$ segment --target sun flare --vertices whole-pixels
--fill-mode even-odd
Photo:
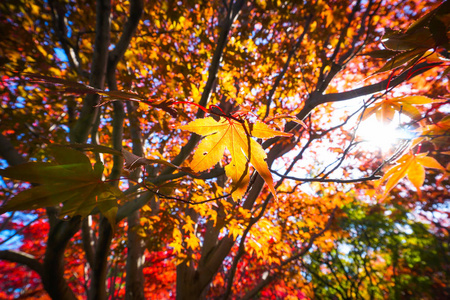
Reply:
[[[398,122],[393,121],[389,123],[379,122],[375,117],[371,117],[361,123],[359,127],[357,132],[357,136],[363,141],[365,146],[371,148],[375,147],[386,153],[401,140],[404,139],[410,139],[413,135],[407,131],[398,127]]]

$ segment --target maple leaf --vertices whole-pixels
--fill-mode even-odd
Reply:
[[[188,238],[186,238],[186,247],[188,248],[192,248],[190,249],[195,250],[199,247],[200,243],[199,239],[194,233],[190,233]]]
[[[432,139],[434,144],[447,145],[450,139],[449,135],[450,131],[450,116],[446,116],[440,121],[433,124],[417,128],[416,132],[420,132],[420,137],[414,141],[415,144],[420,143],[423,139],[427,138]]]
[[[364,113],[363,120],[367,119],[369,117],[374,114],[376,114],[377,120],[382,121],[389,122],[393,120],[394,115],[396,111],[403,113],[407,115],[413,119],[418,119],[421,115],[418,109],[413,105],[423,105],[428,104],[445,102],[446,100],[435,99],[429,98],[425,96],[407,96],[405,97],[401,97],[387,98],[381,101],[366,109]]]
[[[419,195],[421,195],[420,187],[423,185],[425,177],[425,168],[432,168],[441,170],[445,172],[445,169],[437,160],[432,157],[427,156],[427,153],[421,153],[416,155],[407,153],[398,159],[398,164],[389,169],[379,181],[383,182],[387,180],[383,197],[384,197],[388,194],[399,181],[406,176],[416,188]]]
[[[261,145],[254,141],[251,137],[266,139],[278,136],[291,136],[291,134],[278,131],[272,129],[267,125],[258,121],[254,124],[250,124],[247,122],[239,122],[235,120],[222,118],[217,122],[211,117],[199,119],[177,128],[190,131],[206,137],[202,140],[197,149],[190,164],[191,169],[197,172],[205,170],[212,167],[222,159],[226,148],[231,154],[232,160],[225,168],[226,175],[232,179],[234,186],[232,195],[235,200],[240,199],[245,193],[249,180],[249,163],[255,168],[268,185],[270,190],[276,199],[276,194],[274,188],[272,176],[265,161],[267,155]]]
[[[0,214],[11,211],[34,209],[63,204],[60,215],[72,217],[78,215],[85,217],[90,214],[96,206],[114,227],[117,210],[117,204],[116,199],[121,196],[121,191],[113,186],[102,181],[102,177],[104,166],[99,162],[92,167],[89,158],[79,151],[66,147],[52,147],[52,152],[56,162],[30,162],[0,170],[0,175],[9,178],[25,181],[39,185],[18,194],[0,208]]]
[[[169,242],[169,246],[173,248],[175,252],[179,254],[181,253],[183,248],[182,244],[182,240],[183,241],[181,232],[178,228],[174,228],[173,235],[173,240],[170,244]]]
[[[409,63],[402,70],[406,70],[413,66],[427,51],[427,48],[416,48],[418,49],[414,49],[407,51],[403,51],[398,54],[397,54],[391,58],[388,62],[386,62],[384,66],[374,73],[374,75],[377,74],[395,69],[407,63]]]

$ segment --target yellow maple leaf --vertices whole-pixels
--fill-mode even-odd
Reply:
[[[178,228],[174,228],[173,235],[173,241],[169,244],[170,248],[171,246],[175,252],[176,253],[180,254],[182,251],[182,236],[181,232]]]
[[[277,136],[291,136],[291,134],[274,130],[264,123],[258,121],[252,125],[245,121],[241,122],[231,119],[221,118],[218,122],[211,117],[195,120],[186,125],[178,127],[180,129],[190,131],[206,137],[202,140],[197,149],[190,164],[190,168],[196,172],[202,171],[212,167],[222,159],[226,148],[230,152],[232,159],[230,163],[225,168],[226,175],[231,178],[234,185],[232,195],[235,200],[240,199],[245,193],[249,180],[249,163],[255,168],[268,185],[275,199],[276,196],[272,177],[265,160],[267,155],[264,150],[252,137],[265,139]]]
[[[401,97],[387,98],[381,101],[366,109],[364,113],[363,120],[367,119],[369,117],[374,114],[376,115],[378,121],[382,121],[389,122],[393,120],[394,115],[396,111],[405,114],[413,119],[420,118],[420,111],[413,105],[423,105],[427,104],[444,102],[447,100],[435,99],[429,98],[425,96],[407,96],[405,97]]]
[[[231,220],[228,225],[227,228],[229,232],[229,234],[235,241],[239,235],[240,236],[243,232],[244,230],[241,224],[236,220]]]
[[[197,250],[200,245],[200,241],[198,237],[195,234],[191,233],[190,233],[188,238],[186,238],[186,246],[187,248],[191,248],[193,250]]]
[[[383,197],[384,197],[388,194],[399,181],[406,176],[410,181],[416,188],[419,195],[421,195],[420,187],[423,185],[425,177],[425,168],[432,168],[441,170],[445,171],[445,169],[437,160],[432,157],[427,156],[428,153],[421,153],[416,155],[408,153],[399,158],[398,164],[389,169],[384,175],[381,179],[381,183],[387,180]]]

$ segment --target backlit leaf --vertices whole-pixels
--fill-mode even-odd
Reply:
[[[209,116],[208,118],[198,119],[184,126],[180,126],[179,129],[191,131],[206,137],[200,143],[194,155],[190,166],[194,171],[199,172],[210,168],[220,161],[226,148],[230,152],[232,159],[230,163],[225,168],[226,175],[232,179],[234,186],[232,194],[234,199],[239,199],[245,194],[249,179],[249,163],[256,169],[266,182],[275,198],[276,198],[272,177],[265,160],[266,156],[265,152],[259,144],[254,141],[251,137],[264,138],[269,138],[277,136],[290,136],[290,134],[274,130],[265,124],[259,121],[254,124],[246,122],[239,122],[235,120],[222,118],[218,122]]]
[[[427,153],[421,153],[416,155],[408,153],[399,158],[398,164],[394,166],[386,172],[380,182],[386,181],[384,196],[386,196],[389,192],[400,180],[406,176],[416,188],[419,195],[421,194],[420,189],[424,182],[425,176],[425,168],[432,168],[439,169],[445,171],[444,167],[441,166],[434,158],[427,156]]]
[[[413,105],[422,105],[436,103],[441,103],[447,101],[440,99],[434,99],[424,96],[405,96],[407,97],[402,97],[386,98],[381,101],[376,103],[372,106],[366,109],[364,113],[363,120],[367,119],[370,116],[375,113],[379,121],[392,122],[395,112],[403,113],[414,119],[419,118],[421,115],[418,109]]]
[[[78,215],[86,218],[96,206],[105,215],[114,227],[115,221],[115,215],[117,211],[117,199],[122,194],[119,190],[111,185],[102,181],[103,164],[97,163],[92,167],[89,158],[79,151],[65,147],[53,147],[52,150],[54,157],[59,164],[53,163],[32,162],[7,168],[0,171],[0,175],[8,178],[31,182],[39,185],[18,194],[0,208],[0,214],[10,211],[25,210],[40,208],[62,204],[60,215],[72,217]]]
[[[393,57],[381,68],[374,73],[377,74],[395,69],[396,68],[414,59],[420,59],[422,56],[427,50],[428,49],[418,48],[420,49],[415,49],[408,51],[402,52]]]

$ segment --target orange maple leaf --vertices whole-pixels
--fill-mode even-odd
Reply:
[[[381,101],[366,109],[364,113],[363,120],[367,119],[370,116],[375,113],[378,121],[389,122],[393,120],[394,115],[396,111],[403,113],[407,115],[413,119],[420,118],[420,111],[413,105],[421,105],[435,103],[445,102],[447,100],[435,99],[429,98],[425,96],[408,96],[406,97],[401,97],[387,98]]]
[[[450,138],[450,116],[446,116],[440,121],[430,125],[421,126],[415,130],[418,133],[420,133],[420,136],[414,139],[413,139],[411,147],[415,146],[427,139],[431,141],[437,145],[443,144],[441,145],[447,145]]]
[[[389,169],[384,175],[381,179],[381,182],[387,181],[383,198],[387,195],[400,180],[406,176],[410,181],[416,188],[420,197],[421,194],[420,187],[423,185],[425,177],[425,168],[432,168],[441,170],[445,171],[445,169],[437,160],[432,157],[427,156],[428,153],[421,153],[416,155],[408,153],[399,158],[398,164]]]
[[[228,149],[232,158],[231,162],[225,168],[226,175],[232,179],[234,185],[232,195],[235,200],[242,198],[245,193],[249,180],[249,163],[255,168],[268,185],[275,199],[276,195],[272,177],[265,160],[267,155],[264,150],[252,137],[265,139],[277,136],[291,136],[291,134],[274,130],[264,123],[258,121],[252,125],[246,121],[240,122],[235,120],[222,118],[217,122],[211,117],[202,119],[198,119],[178,128],[190,131],[206,137],[202,140],[197,149],[190,164],[192,170],[199,172],[210,168],[220,161],[224,154],[225,149]]]

